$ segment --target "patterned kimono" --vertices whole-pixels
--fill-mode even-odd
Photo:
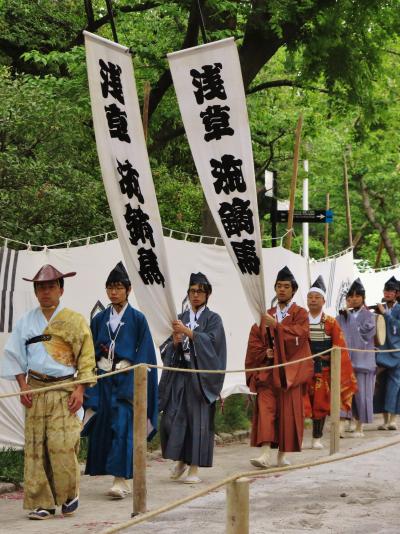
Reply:
[[[40,308],[36,308],[23,316],[17,323],[5,347],[2,376],[7,379],[15,379],[15,375],[26,374],[29,370],[56,379],[67,377],[71,378],[58,382],[60,389],[33,395],[32,406],[26,409],[25,430],[24,508],[31,509],[39,507],[53,509],[78,495],[80,471],[77,455],[79,448],[81,421],[78,414],[71,414],[68,408],[68,399],[73,389],[73,374],[78,379],[85,379],[89,385],[95,383],[96,379],[94,372],[95,364],[93,343],[89,327],[82,315],[59,305],[48,323]],[[28,385],[33,389],[50,385],[48,381],[43,381],[30,375]],[[32,342],[35,337],[38,341]]]
[[[341,352],[341,406],[343,410],[347,411],[351,410],[353,396],[357,389],[357,383],[342,331],[337,321],[334,318],[322,313],[320,324],[310,325],[310,331],[311,349],[313,354],[317,354],[335,346],[344,348]],[[318,420],[325,418],[330,412],[330,352],[325,355],[314,359],[314,376],[308,388],[308,399],[305,399],[306,411],[306,416]]]

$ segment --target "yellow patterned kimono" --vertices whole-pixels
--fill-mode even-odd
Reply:
[[[68,408],[68,400],[73,390],[73,378],[58,383],[60,389],[33,395],[32,407],[26,409],[25,434],[24,508],[31,509],[38,507],[52,509],[79,495],[79,485],[80,471],[77,456],[80,440],[81,422],[77,414],[71,414]],[[95,363],[94,348],[90,330],[83,316],[71,310],[64,308],[50,321],[42,334],[51,336],[50,340],[43,341],[46,350],[56,362],[75,367],[77,371],[77,379],[87,379],[87,384],[92,385],[97,381],[94,373]],[[50,385],[50,384],[29,376],[28,384],[33,389]]]

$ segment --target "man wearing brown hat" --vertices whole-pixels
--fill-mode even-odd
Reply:
[[[39,306],[25,314],[16,324],[5,348],[1,377],[17,381],[22,392],[52,385],[59,385],[57,389],[37,394],[24,394],[19,398],[26,409],[25,430],[24,509],[30,509],[29,519],[44,520],[55,516],[55,506],[61,505],[63,515],[70,515],[78,509],[79,487],[79,465],[77,457],[81,427],[81,422],[78,412],[81,408],[85,386],[94,384],[96,380],[94,373],[95,363],[93,343],[90,330],[83,316],[62,306],[60,300],[64,290],[64,278],[74,276],[75,272],[63,274],[50,265],[44,265],[33,279],[23,279],[34,283],[34,290]],[[70,385],[75,380],[85,380],[85,384]]]

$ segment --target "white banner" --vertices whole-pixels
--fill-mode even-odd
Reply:
[[[132,280],[133,288],[144,312],[150,321],[156,309],[158,319],[150,324],[156,343],[160,343],[171,334],[171,323],[176,316],[159,212],[144,136],[136,88],[131,56],[127,48],[84,31],[89,85],[97,149],[106,193],[128,271]]]
[[[209,207],[232,260],[237,268],[252,313],[257,322],[265,311],[265,300],[263,276],[262,250],[259,225],[255,179],[250,132],[241,71],[237,49],[233,37],[167,55],[184,125],[196,167]]]

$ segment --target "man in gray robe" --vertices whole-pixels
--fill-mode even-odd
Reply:
[[[184,483],[197,483],[201,481],[198,475],[198,467],[211,467],[213,459],[215,402],[218,398],[224,382],[224,374],[216,374],[163,371],[159,387],[159,407],[162,414],[160,426],[160,437],[163,457],[177,461],[171,476],[173,480],[179,479],[190,466]],[[164,366],[188,369],[226,370],[226,341],[222,321],[219,315],[210,311],[206,304],[213,288],[204,274],[198,273],[190,276],[188,294],[190,305],[189,309],[179,316],[179,320],[172,322],[173,334],[160,348]]]

